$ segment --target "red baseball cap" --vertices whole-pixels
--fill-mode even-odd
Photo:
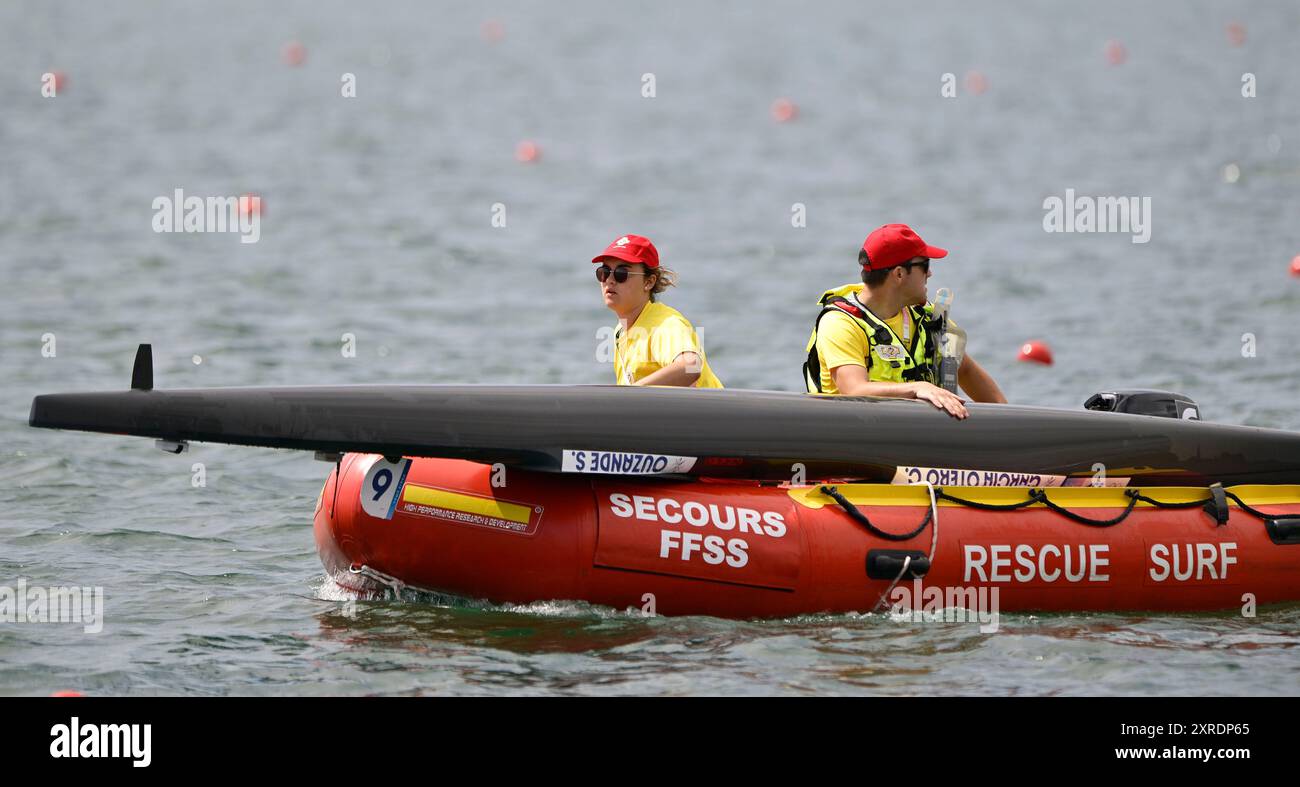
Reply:
[[[947,250],[927,245],[923,239],[911,228],[905,224],[887,224],[870,233],[864,242],[862,249],[867,253],[868,261],[865,267],[871,270],[880,270],[898,266],[917,256],[932,258],[942,258],[948,254]]]
[[[607,247],[604,252],[592,259],[592,263],[598,263],[604,260],[611,258],[631,263],[641,263],[650,268],[659,268],[659,256],[656,248],[648,238],[642,236],[629,234],[621,236]]]

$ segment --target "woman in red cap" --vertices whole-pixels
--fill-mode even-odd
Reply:
[[[602,289],[605,305],[618,316],[619,325],[615,333],[615,365],[616,383],[620,385],[661,385],[708,388],[723,388],[722,384],[710,368],[697,335],[690,322],[677,310],[656,301],[655,296],[675,284],[675,273],[660,266],[657,250],[647,237],[624,234],[591,261],[597,264],[596,277]]]
[[[821,309],[807,347],[805,381],[808,392],[921,399],[959,419],[967,417],[967,408],[956,394],[938,385],[941,354],[934,307],[926,301],[931,260],[947,256],[947,250],[926,244],[914,230],[905,224],[888,224],[870,233],[859,254],[863,283],[845,285],[822,294]],[[1007,401],[993,378],[967,354],[962,356],[957,372],[957,383],[975,402],[1003,402]]]

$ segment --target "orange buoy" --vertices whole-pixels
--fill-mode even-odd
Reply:
[[[1231,46],[1238,47],[1244,45],[1246,38],[1246,28],[1241,24],[1237,22],[1232,22],[1227,25],[1226,30],[1228,40]]]
[[[797,117],[798,111],[798,107],[793,102],[786,98],[780,98],[773,102],[771,109],[771,113],[777,122],[788,122]]]
[[[74,690],[68,690],[58,690],[50,694],[51,697],[80,697],[84,696],[82,693]]]
[[[1024,342],[1020,348],[1018,359],[1021,361],[1029,361],[1039,363],[1045,365],[1051,365],[1053,362],[1053,355],[1046,343],[1036,340]]]
[[[987,91],[988,85],[988,80],[980,71],[972,70],[965,75],[964,84],[967,91],[976,95],[980,95]]]
[[[526,140],[520,142],[516,147],[515,156],[517,160],[523,163],[534,163],[540,157],[540,149],[538,145],[531,141]]]
[[[1296,277],[1300,277],[1300,255],[1298,255],[1291,261],[1290,268],[1290,274]]]
[[[484,40],[490,43],[496,43],[502,40],[505,34],[504,25],[499,20],[491,19],[483,22],[481,28],[481,34]]]
[[[258,195],[246,193],[239,197],[239,209],[241,216],[251,217],[255,215],[260,216],[263,210],[263,199]]]
[[[1107,62],[1111,65],[1116,66],[1121,65],[1126,62],[1127,56],[1127,51],[1124,45],[1118,40],[1113,39],[1108,41],[1105,47],[1105,55]]]
[[[283,62],[287,65],[292,66],[300,66],[305,61],[306,53],[305,47],[299,41],[290,41],[283,46],[281,53]]]

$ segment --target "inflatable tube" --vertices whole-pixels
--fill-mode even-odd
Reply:
[[[1028,489],[952,487],[938,489],[932,510],[930,487],[880,484],[790,486],[737,481],[697,481],[545,474],[451,459],[385,459],[377,455],[347,454],[326,482],[318,501],[315,522],[317,547],[329,576],[363,594],[403,585],[504,604],[566,599],[667,614],[749,618],[929,607],[938,593],[941,608],[989,605],[1000,611],[1237,610],[1300,599],[1300,486],[1174,487]]]

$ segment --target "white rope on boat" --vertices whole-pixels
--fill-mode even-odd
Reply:
[[[392,589],[397,600],[400,600],[402,592],[407,586],[404,582],[397,578],[374,569],[366,565],[357,566],[354,564],[348,568],[349,573],[365,576],[378,582]]]
[[[927,487],[930,501],[932,521],[932,541],[929,558],[932,567],[937,544],[939,525],[939,517],[937,511],[937,503],[935,489],[932,483],[928,481],[921,482]]]
[[[881,606],[889,594],[908,571],[912,558],[911,556],[906,556],[902,567],[899,573],[881,595],[872,610],[874,612],[880,610]]]

